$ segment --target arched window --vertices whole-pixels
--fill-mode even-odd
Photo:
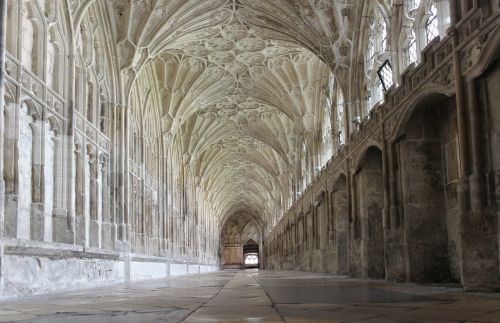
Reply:
[[[384,89],[380,78],[378,72],[383,63],[389,59],[387,52],[387,44],[388,28],[382,12],[378,6],[374,10],[373,17],[369,26],[365,62],[365,72],[367,76],[367,82],[366,87],[367,91],[366,104],[366,111],[368,114],[372,107],[383,100],[383,93]]]
[[[306,145],[304,139],[302,139],[301,150],[301,165],[300,163],[301,169],[300,168],[302,183],[299,193],[302,193],[308,183],[307,182],[307,164],[306,166],[307,161],[306,150],[307,152]]]
[[[417,61],[417,44],[415,32],[412,27],[410,31],[408,37],[407,35],[406,45],[403,49],[404,66],[405,68],[409,66],[411,64]]]
[[[334,78],[333,73],[331,73],[328,82],[327,87],[323,89],[324,100],[324,104],[322,126],[322,137],[320,155],[320,167],[323,167],[331,157],[333,153],[333,146],[332,123],[332,110],[333,106],[332,104],[333,90]]]
[[[419,53],[430,41],[439,36],[443,36],[450,23],[449,8],[449,0],[405,0],[405,12],[402,23],[404,31],[401,35],[399,45],[401,49],[400,62],[400,66],[402,70],[411,64],[419,60]]]
[[[370,33],[367,44],[366,63],[366,69],[369,74],[372,71],[375,59],[375,53],[374,44],[373,33]]]
[[[378,11],[377,9],[378,15],[376,16],[377,20],[376,30],[377,46],[377,54],[380,54],[386,51],[387,37],[387,27],[384,19],[379,9]]]
[[[427,43],[428,43],[438,36],[439,36],[439,29],[438,14],[436,5],[433,1],[430,7],[430,11],[425,27],[426,35],[426,39]]]
[[[336,109],[337,132],[338,140],[338,145],[339,147],[345,144],[346,134],[345,117],[344,98],[340,86],[337,86],[337,93],[336,100],[337,98]]]

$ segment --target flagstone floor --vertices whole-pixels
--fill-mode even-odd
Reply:
[[[500,294],[465,293],[460,288],[423,286],[411,284],[399,284],[382,281],[354,279],[340,276],[296,272],[247,270],[249,271],[230,271],[124,284],[89,290],[72,291],[61,293],[0,301],[0,322],[38,322],[55,323],[132,322],[136,323],[157,322],[354,322],[500,322]]]

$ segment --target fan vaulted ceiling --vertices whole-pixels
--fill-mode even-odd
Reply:
[[[125,83],[130,88],[145,66],[149,66],[155,71],[158,92],[161,99],[162,132],[170,144],[179,141],[182,152],[182,163],[192,174],[219,216],[223,218],[240,211],[264,217],[276,215],[291,191],[293,174],[298,171],[301,151],[306,146],[315,155],[325,106],[323,90],[327,85],[332,70],[338,73],[345,67],[349,43],[343,25],[351,0],[115,0],[110,3],[114,17],[120,60]]]

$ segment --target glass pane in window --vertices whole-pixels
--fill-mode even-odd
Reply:
[[[380,68],[378,72],[378,75],[382,84],[383,89],[387,91],[393,84],[393,80],[392,67],[387,59],[382,66]]]

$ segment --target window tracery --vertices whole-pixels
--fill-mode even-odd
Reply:
[[[420,58],[420,51],[435,38],[439,36],[442,37],[450,22],[449,11],[449,0],[406,0],[402,24],[404,31],[401,35],[399,43],[401,55],[400,62],[401,69],[403,70],[413,63],[417,63]]]
[[[346,113],[344,104],[345,104],[343,95],[342,90],[340,86],[337,86],[336,116],[337,126],[337,132],[338,144],[339,148],[346,143],[346,132],[345,117],[345,113]]]
[[[365,69],[366,77],[366,88],[367,92],[366,101],[366,113],[368,114],[373,107],[375,105],[383,100],[383,86],[381,81],[377,74],[382,62],[387,58],[387,54],[388,30],[386,22],[382,12],[380,8],[377,5],[373,10],[373,16],[369,25],[366,54],[366,65]]]
[[[436,4],[432,1],[430,8],[429,17],[428,15],[427,21],[425,26],[426,38],[427,43],[431,42],[433,39],[439,36],[438,21],[438,16]]]
[[[413,63],[417,61],[417,44],[415,32],[413,29],[411,29],[406,41],[404,48],[403,46],[404,63],[404,67],[406,67]]]
[[[320,163],[319,168],[323,167],[331,157],[333,153],[333,142],[332,111],[334,107],[332,103],[334,92],[334,77],[333,73],[329,76],[329,80],[326,88],[323,89],[323,93],[324,105],[323,113],[321,146],[320,153]]]

